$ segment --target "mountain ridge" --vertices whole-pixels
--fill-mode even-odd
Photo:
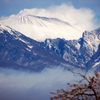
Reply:
[[[8,27],[7,26],[8,31],[3,27],[6,27],[6,26],[1,27],[1,24],[0,26],[0,56],[3,58],[0,58],[0,65],[2,65],[2,66],[6,64],[6,62],[11,63],[11,64],[16,66],[15,68],[23,69],[23,68],[32,70],[37,71],[44,69],[46,67],[53,67],[62,66],[65,68],[69,69],[73,69],[77,68],[89,70],[94,65],[100,61],[99,47],[100,43],[100,32],[94,31],[89,32],[85,31],[80,39],[76,40],[67,40],[59,38],[55,39],[47,39],[43,42],[39,42],[25,36],[21,33],[11,28]],[[12,33],[14,34],[11,34]]]

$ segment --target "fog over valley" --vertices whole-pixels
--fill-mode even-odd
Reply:
[[[67,83],[70,82],[72,83],[74,81],[80,79],[80,78],[77,74],[73,74],[72,72],[62,69],[64,68],[59,67],[59,68],[48,69],[44,69],[41,73],[31,72],[18,71],[14,70],[6,69],[0,69],[0,100],[49,100],[51,95],[50,93],[55,91],[59,89],[61,89],[65,87],[67,88]]]

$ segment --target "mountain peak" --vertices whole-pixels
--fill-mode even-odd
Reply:
[[[22,33],[26,36],[35,40],[39,41],[43,41],[47,38],[55,39],[56,38],[64,38],[68,40],[79,39],[82,35],[82,30],[77,29],[75,26],[70,24],[70,22],[63,21],[62,19],[54,18],[46,16],[39,16],[39,14],[37,14],[35,10],[31,9],[25,9],[21,11],[17,14],[16,15],[5,18],[0,19],[0,23],[10,27]]]
[[[34,14],[34,10],[32,9],[24,9],[20,11],[17,15],[23,16],[28,15],[33,15]]]

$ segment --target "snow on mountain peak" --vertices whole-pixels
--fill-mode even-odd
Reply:
[[[0,33],[3,33],[4,30],[10,32],[8,33],[12,34],[12,29],[10,27],[0,24]]]
[[[0,34],[3,34],[8,33],[14,36],[15,36],[16,40],[18,37],[18,40],[20,36],[21,36],[23,35],[19,32],[15,30],[8,26],[6,26],[2,24],[0,24]]]
[[[33,39],[39,41],[43,41],[47,38],[55,39],[56,38],[64,38],[68,40],[79,39],[82,35],[82,30],[77,29],[76,27],[72,25],[68,22],[64,21],[60,19],[55,18],[51,18],[43,16],[33,15],[36,13],[35,10],[30,9],[26,9],[21,11],[16,15],[11,16],[4,18],[0,19],[0,23],[10,27],[16,30]]]
[[[83,33],[83,38],[86,43],[86,45],[87,43],[89,47],[92,47],[90,49],[94,52],[96,52],[98,50],[98,46],[100,43],[100,29],[99,28],[95,30],[90,32],[86,31]]]

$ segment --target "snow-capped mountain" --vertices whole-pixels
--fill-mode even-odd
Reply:
[[[17,30],[25,35],[26,35],[26,36],[38,41],[43,41],[47,38],[55,39],[56,38],[64,38],[68,40],[79,39],[82,35],[82,30],[80,30],[74,26],[69,23],[71,22],[67,22],[60,19],[55,18],[51,18],[47,17],[34,15],[34,13],[31,9],[27,10],[28,9],[24,10],[23,10],[18,13],[18,14],[7,17],[1,18],[0,21],[1,24],[12,27],[13,29]]]
[[[78,40],[72,40],[56,39],[52,39],[54,40],[50,39],[46,40],[46,44],[49,49],[54,52],[60,56],[65,60],[68,62],[72,63],[75,66],[85,67],[85,68],[89,69],[93,66],[100,66],[100,28],[97,28],[99,29],[90,32],[86,31],[83,34],[82,38],[81,38]]]
[[[38,71],[43,69],[44,67],[55,66],[59,65],[61,62],[64,63],[66,62],[62,59],[53,54],[51,54],[43,47],[43,43],[39,42],[38,42],[27,37],[21,34],[20,32],[16,31],[13,29],[7,26],[0,25],[0,67],[17,68],[21,69],[22,68],[27,69],[31,69],[35,71]]]
[[[45,68],[46,67],[63,66],[67,68],[73,69],[74,68],[80,68],[88,70],[89,69],[92,67],[95,67],[100,66],[100,29],[98,29],[94,31],[89,32],[85,31],[80,39],[76,40],[67,40],[59,38],[55,39],[47,39],[43,42],[38,42],[32,39],[27,37],[21,33],[7,26],[1,25],[0,26],[0,67],[20,68],[29,69],[36,71],[39,71]]]

